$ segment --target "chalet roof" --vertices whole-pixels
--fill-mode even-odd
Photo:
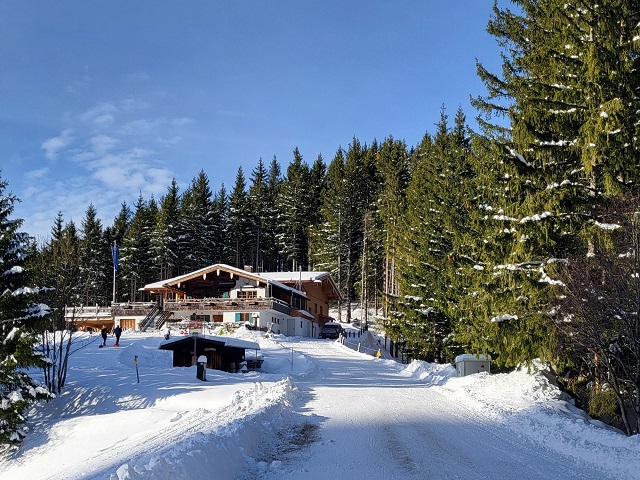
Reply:
[[[308,271],[296,272],[292,271],[290,272],[261,272],[260,275],[280,282],[296,282],[300,281],[305,282],[320,282],[331,274],[328,272],[322,272]]]
[[[260,345],[256,342],[240,339],[234,337],[207,335],[198,335],[195,339],[220,343],[227,347],[240,348],[254,350],[260,350]],[[193,339],[193,336],[175,336],[163,341],[162,341],[159,347],[161,349],[170,349],[171,345]]]
[[[283,283],[307,283],[316,282],[321,283],[324,281],[328,282],[333,290],[337,298],[342,298],[339,289],[335,283],[332,276],[329,272],[307,271],[300,271],[296,272],[292,271],[293,272],[261,272],[260,275],[275,281]]]
[[[260,283],[273,285],[285,290],[293,292],[302,297],[307,298],[306,294],[299,290],[274,279],[267,277],[260,273],[251,272],[224,264],[216,264],[182,275],[148,284],[140,289],[145,291],[152,290],[168,289],[177,288],[177,285],[181,283],[205,274],[219,270],[225,271],[244,278],[250,278]]]

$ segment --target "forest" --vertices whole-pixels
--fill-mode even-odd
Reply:
[[[284,172],[276,158],[265,164],[260,158],[251,173],[238,169],[234,186],[212,192],[205,165],[182,192],[175,179],[160,198],[139,198],[135,205],[122,204],[111,225],[102,225],[92,204],[79,225],[65,221],[62,211],[52,222],[50,238],[39,245],[18,232],[20,221],[10,219],[15,197],[6,193],[7,183],[0,183],[0,264],[10,269],[0,279],[0,335],[0,358],[14,358],[0,364],[0,392],[4,402],[14,385],[30,383],[18,373],[38,363],[27,347],[41,328],[61,328],[63,306],[77,304],[110,304],[113,267],[111,249],[115,243],[120,251],[116,301],[141,301],[139,286],[220,262],[257,271],[314,270],[331,272],[345,298],[342,321],[352,321],[350,305],[359,303],[409,358],[445,363],[464,352],[490,354],[498,370],[541,362],[551,367],[559,385],[592,415],[636,435],[640,429],[640,244],[638,191],[640,115],[640,5],[638,1],[570,2],[520,0],[515,10],[495,8],[487,30],[503,48],[502,72],[489,72],[478,62],[477,71],[486,86],[486,95],[471,99],[477,114],[477,128],[470,129],[464,112],[458,109],[451,120],[443,106],[438,124],[412,147],[395,138],[354,140],[326,162],[321,155],[307,163],[296,147]],[[6,425],[19,425],[18,417],[2,421],[0,441],[15,441]],[[10,293],[29,285],[29,291],[17,296]],[[33,305],[48,306],[44,313]]]

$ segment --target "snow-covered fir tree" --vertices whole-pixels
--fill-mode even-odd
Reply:
[[[309,168],[303,159],[297,147],[293,150],[293,159],[287,169],[286,177],[280,186],[277,202],[279,213],[279,234],[278,241],[285,260],[285,270],[296,270],[308,268],[309,228],[310,224],[309,211]]]
[[[638,82],[637,1],[618,1],[595,5],[587,2],[517,1],[518,11],[497,8],[488,29],[504,47],[502,76],[494,75],[479,65],[479,73],[488,90],[488,97],[476,99],[475,104],[484,115],[480,120],[486,134],[493,143],[485,148],[484,171],[485,199],[477,205],[486,211],[484,231],[476,248],[478,269],[469,273],[475,275],[475,296],[468,299],[469,323],[463,327],[464,338],[474,350],[494,352],[498,364],[511,365],[536,358],[557,359],[553,301],[564,288],[559,276],[570,255],[585,255],[590,247],[588,231],[596,225],[596,206],[608,197],[633,187],[629,180],[637,177],[637,136]],[[493,120],[505,116],[509,123],[508,127]]]
[[[179,261],[178,254],[178,225],[180,206],[179,188],[176,179],[173,178],[170,186],[168,187],[167,192],[160,200],[160,204],[154,227],[152,231],[151,242],[151,248],[153,252],[153,261],[159,273],[159,278],[163,279],[175,277]]]
[[[37,321],[48,313],[48,306],[36,302],[39,289],[31,283],[31,272],[26,268],[29,255],[35,251],[30,237],[25,233],[18,231],[23,221],[11,218],[17,198],[7,191],[7,182],[0,177],[0,454],[19,444],[24,438],[27,432],[24,427],[25,413],[37,400],[54,398],[46,388],[37,384],[27,373],[28,368],[43,365],[43,359],[35,353]]]
[[[228,240],[230,245],[228,263],[239,268],[243,268],[250,258],[250,251],[245,250],[245,245],[250,242],[252,234],[251,216],[245,177],[241,166],[237,172],[234,186],[229,199],[228,222],[227,228]]]
[[[110,299],[109,281],[111,277],[111,256],[110,247],[105,238],[102,223],[93,204],[89,204],[81,223],[80,263],[81,297],[80,302],[85,305],[105,305]]]

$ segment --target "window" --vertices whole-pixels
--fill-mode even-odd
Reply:
[[[252,299],[257,298],[257,291],[255,290],[239,290],[237,293],[237,298],[240,299]]]

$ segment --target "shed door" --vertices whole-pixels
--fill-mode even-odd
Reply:
[[[294,336],[295,334],[295,320],[293,319],[287,319],[287,331],[286,335],[289,336]]]

